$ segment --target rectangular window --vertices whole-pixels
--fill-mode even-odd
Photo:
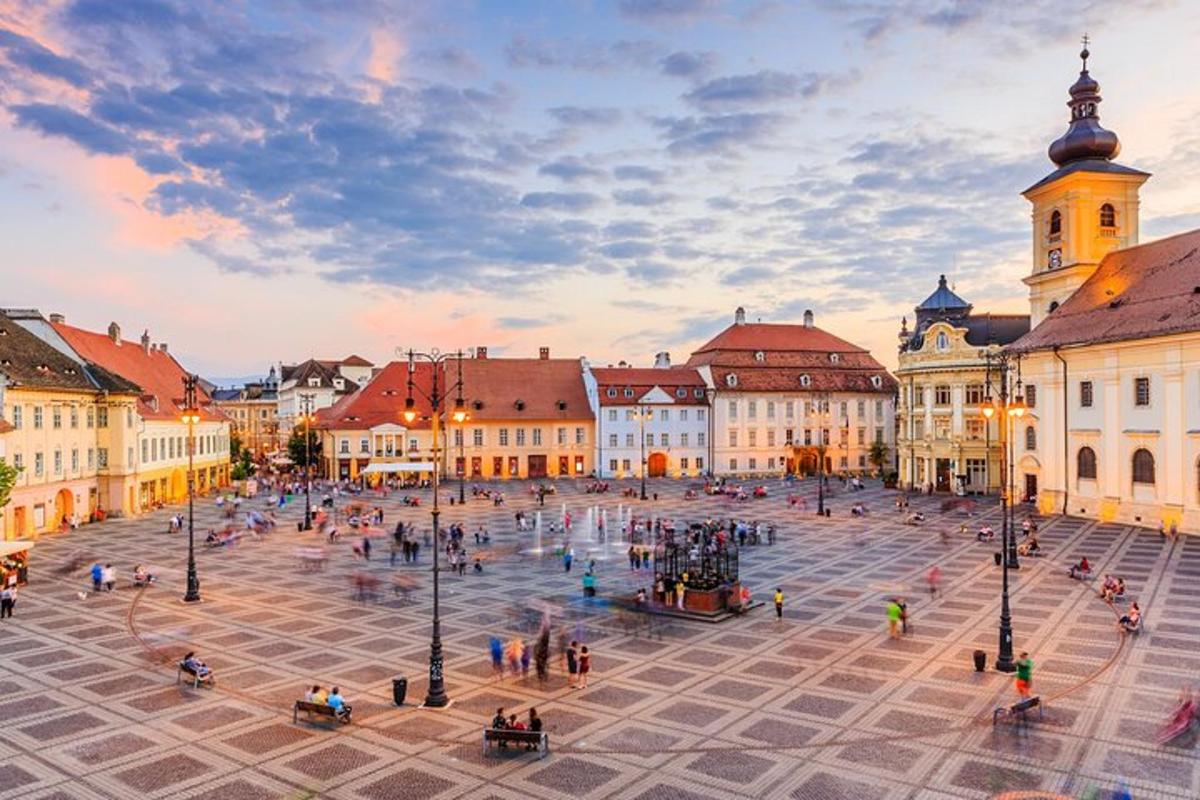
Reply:
[[[72,449],[71,454],[71,471],[74,473],[79,471],[79,453],[78,449]]]
[[[625,420],[628,422],[634,421],[635,417],[635,411],[632,409],[626,409],[625,414]]]
[[[87,453],[87,468],[90,472],[90,470],[94,469],[95,461],[95,454],[93,448],[88,448]]]
[[[627,433],[625,436],[625,446],[630,448],[635,446],[635,441],[633,433]]]
[[[20,429],[23,425],[23,406],[19,405],[14,405],[12,409],[12,418],[11,422],[15,429]]]
[[[526,442],[526,431],[522,428],[517,428],[515,434],[515,445],[519,447],[525,446]]]
[[[704,459],[701,457],[696,457],[696,470],[704,470]]]
[[[861,454],[858,457],[858,467],[861,469],[866,467],[866,456]]]
[[[812,433],[811,429],[805,429],[804,432],[803,441],[804,445],[812,445]]]
[[[939,416],[934,418],[934,434],[936,439],[941,440],[949,439],[951,426],[951,421],[949,417],[943,417]]]
[[[350,453],[350,441],[346,438],[341,438],[339,444],[339,450],[340,454],[349,455]]]
[[[866,438],[866,429],[860,426],[857,430],[857,444],[860,446],[865,445]]]
[[[618,459],[610,459],[609,468],[611,472],[616,472],[618,468]]]
[[[78,407],[73,405],[69,408],[70,420],[70,427],[73,429],[77,429],[79,425]]]
[[[542,429],[538,428],[534,428],[532,431],[532,446],[542,446]]]
[[[767,460],[767,470],[775,470],[775,458],[770,456]]]
[[[982,404],[984,397],[984,387],[979,384],[972,384],[965,387],[965,401],[966,405],[974,407]]]
[[[706,433],[700,431],[697,435],[697,445],[702,447],[706,446]]]
[[[686,457],[682,457],[680,460],[680,467],[682,471],[686,472],[689,467],[689,459]]]
[[[88,405],[86,416],[86,426],[89,430],[94,427],[94,423],[95,411],[94,407]]]
[[[585,445],[587,442],[587,429],[584,427],[577,427],[576,432],[575,441],[576,445]]]
[[[921,386],[917,386],[915,389],[914,406],[925,406],[925,387]]]
[[[484,431],[480,428],[473,428],[473,437],[472,442],[474,447],[482,447],[484,443]]]
[[[1037,402],[1037,393],[1035,385],[1025,385],[1025,402],[1027,407],[1031,409],[1036,408]]]
[[[504,461],[503,457],[497,456],[493,458],[493,477],[502,477],[504,473]]]
[[[738,447],[738,431],[734,429],[728,430],[728,445],[731,447]]]
[[[848,403],[845,401],[841,401],[839,409],[839,417],[843,419],[847,418],[848,414]]]
[[[884,418],[884,400],[875,400],[875,419],[878,421],[882,421]]]
[[[826,428],[827,429],[822,429],[821,434],[822,443],[825,445],[829,445],[831,440],[830,437],[830,430]]]
[[[737,400],[730,400],[728,403],[728,413],[729,419],[733,420],[737,420]]]
[[[57,430],[62,428],[62,410],[61,406],[52,406],[52,428]]]
[[[1092,381],[1081,381],[1079,385],[1080,402],[1080,406],[1086,408],[1093,407],[1093,385]]]
[[[747,417],[752,420],[757,419],[757,401],[753,400],[749,400],[747,408]]]
[[[612,422],[616,422],[618,418],[618,413],[617,409],[609,409],[608,414],[608,421]]]
[[[689,434],[685,432],[680,434],[680,443],[681,447],[689,447]]]
[[[794,401],[787,401],[785,404],[785,415],[787,419],[793,419],[794,417],[795,405]]]
[[[965,420],[966,434],[967,439],[972,440],[980,440],[984,439],[984,420],[969,417]]]
[[[36,451],[34,461],[34,473],[36,477],[42,476],[44,472],[44,454]]]
[[[630,472],[631,468],[631,459],[622,459],[622,470],[625,472]]]
[[[100,406],[96,408],[97,417],[96,424],[98,428],[108,428],[108,408],[105,406]]]
[[[458,447],[462,447],[464,442],[463,434],[463,430],[460,428],[455,428],[453,438],[453,446],[457,448]]]
[[[55,450],[53,462],[55,475],[60,475],[62,472],[62,455],[61,450]]]
[[[654,433],[645,433],[645,444],[648,446],[653,447],[654,443]]]
[[[670,439],[668,433],[661,433],[660,436],[660,446],[665,447],[670,447]]]
[[[127,407],[125,411],[126,425],[127,428],[133,428],[133,411],[131,407]]]
[[[772,401],[767,401],[766,406],[766,415],[768,420],[772,420],[775,419],[775,403]]]
[[[748,469],[751,471],[755,471],[757,468],[757,459],[752,457],[748,461]]]
[[[97,448],[97,464],[100,469],[106,469],[108,466],[108,448]]]
[[[609,446],[614,448],[618,446],[619,438],[617,434],[609,434]]]
[[[44,424],[43,413],[43,406],[34,406],[34,429],[42,429]]]
[[[1145,407],[1150,405],[1150,381],[1148,377],[1139,377],[1134,380],[1135,398],[1135,405],[1141,407]]]
[[[706,421],[706,409],[698,409],[696,417],[697,421],[702,422]]]
[[[150,442],[147,440],[142,440],[141,445],[141,459],[143,463],[149,462],[149,446]]]
[[[670,421],[670,413],[669,409],[662,409],[660,412],[660,420],[665,423]]]
[[[729,469],[732,471],[736,471],[738,468],[738,462],[736,458],[730,458],[729,461]]]
[[[560,446],[565,446],[567,443],[567,429],[563,427],[559,427],[557,430],[557,444]]]
[[[151,439],[151,454],[150,461],[158,461],[158,439]]]
[[[773,429],[768,429],[767,434],[767,447],[776,447],[776,431]]]
[[[748,432],[748,447],[757,447],[757,429],[750,429]]]
[[[913,438],[919,440],[924,438],[925,432],[924,419],[918,419],[913,419]]]
[[[785,430],[785,445],[789,446],[793,445],[797,442],[794,437],[794,429],[789,428]]]
[[[866,401],[862,399],[859,399],[856,404],[856,408],[857,416],[859,419],[863,418],[866,414]]]
[[[679,420],[682,422],[686,422],[688,419],[688,409],[679,409]]]
[[[949,385],[936,385],[934,393],[934,401],[936,406],[943,406],[950,405],[951,399],[951,391]]]
[[[409,438],[409,446],[408,448],[410,452],[414,452],[418,451],[418,440],[415,438]]]
[[[884,442],[884,430],[881,428],[877,428],[874,433],[874,440],[876,443],[883,444]]]
[[[507,428],[500,428],[499,431],[499,439],[498,439],[500,447],[506,447],[509,443],[509,432]]]

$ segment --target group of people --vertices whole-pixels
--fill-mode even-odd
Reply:
[[[348,719],[351,713],[351,707],[340,693],[339,687],[334,686],[327,692],[319,685],[314,685],[305,695],[304,701],[312,704],[329,706],[340,719]]]
[[[542,720],[534,707],[530,708],[528,714],[528,724],[521,722],[516,714],[505,716],[504,707],[499,707],[491,723],[492,730],[504,730],[541,732],[543,728]],[[527,750],[537,750],[537,744],[531,743],[526,746]],[[500,742],[500,748],[506,747],[506,743]]]

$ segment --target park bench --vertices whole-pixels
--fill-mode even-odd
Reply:
[[[995,709],[993,713],[993,725],[995,725],[1001,717],[1012,717],[1019,714],[1023,723],[1026,719],[1026,714],[1030,709],[1037,708],[1041,719],[1043,707],[1039,696],[1034,696],[1019,701],[1007,707],[1000,707]]]
[[[485,755],[492,744],[504,745],[510,743],[526,746],[535,745],[537,750],[540,754],[538,758],[544,758],[549,751],[549,737],[547,732],[543,731],[513,730],[505,729],[485,728],[483,732],[483,745]]]
[[[349,705],[344,705],[341,713],[336,712],[333,707],[322,703],[313,703],[297,699],[294,704],[293,723],[297,723],[299,713],[303,712],[307,714],[307,718],[311,721],[314,715],[347,724],[351,721],[351,710]]]
[[[203,684],[209,685],[210,687],[215,686],[215,675],[211,669],[203,677],[194,670],[186,666],[182,661],[177,664],[177,685],[187,676],[187,680],[192,683],[194,689]]]

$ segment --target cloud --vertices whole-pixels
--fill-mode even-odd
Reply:
[[[548,327],[558,322],[562,319],[555,315],[544,317],[527,317],[507,316],[497,318],[496,322],[499,328],[507,330],[530,330],[539,328]]]
[[[418,63],[432,67],[443,73],[448,72],[460,75],[473,76],[483,72],[483,66],[468,52],[453,45],[419,50],[414,56],[414,60]]]
[[[718,60],[717,54],[706,51],[676,51],[667,56],[660,61],[661,72],[665,75],[692,79],[705,76],[714,68]]]
[[[667,177],[667,172],[641,165],[620,165],[613,168],[613,175],[616,179],[624,181],[639,181],[654,185],[663,183]]]
[[[569,183],[588,178],[607,178],[607,172],[586,163],[580,158],[572,156],[567,156],[542,166],[538,170],[539,174],[552,176]]]
[[[620,0],[618,8],[621,15],[634,21],[657,25],[671,25],[690,24],[717,12],[721,6],[720,0]]]
[[[674,280],[683,276],[684,272],[680,267],[659,262],[640,262],[635,265],[628,267],[626,273],[633,281],[657,286],[669,283]]]
[[[581,127],[586,126],[605,127],[614,125],[621,121],[622,115],[620,109],[595,107],[591,108],[575,106],[561,106],[547,109],[547,113],[558,122],[564,125]]]
[[[779,128],[784,119],[782,115],[763,112],[740,112],[736,113],[681,117],[670,117],[654,119],[654,124],[661,129],[668,142],[667,151],[675,156],[715,155],[734,156],[738,151],[764,141]]]
[[[709,110],[721,110],[798,99],[812,99],[834,89],[845,87],[857,80],[857,73],[838,75],[826,73],[808,73],[801,75],[770,70],[762,70],[757,73],[722,77],[703,83],[684,95],[685,101],[699,108]]]
[[[521,200],[521,205],[528,208],[575,212],[580,212],[588,210],[596,206],[601,199],[594,194],[582,192],[548,192],[534,192],[524,195]]]
[[[657,230],[653,225],[640,221],[621,221],[611,223],[604,228],[602,232],[606,237],[631,239],[636,238],[646,239],[651,238],[656,234]]]
[[[734,286],[767,282],[778,278],[780,274],[777,269],[769,267],[752,265],[739,268],[723,274],[720,281],[724,284]]]
[[[74,87],[81,88],[91,84],[91,77],[88,69],[80,62],[74,59],[59,56],[35,40],[0,27],[0,49],[11,63],[19,67],[24,67],[39,75],[64,81]]]
[[[652,67],[662,56],[663,47],[655,42],[644,40],[619,40],[609,43],[569,38],[547,38],[535,39],[522,35],[517,35],[506,45],[505,54],[509,67],[521,68],[567,69],[584,72],[603,72],[631,67],[644,68]]]
[[[648,207],[659,206],[672,202],[676,196],[668,192],[656,192],[643,188],[618,190],[612,193],[613,198],[618,204],[630,206]]]
[[[613,242],[602,246],[598,249],[602,254],[610,258],[621,259],[642,258],[652,255],[657,251],[657,247],[651,243],[644,241],[625,240]]]
[[[90,153],[112,155],[128,152],[132,148],[129,140],[118,131],[68,108],[44,103],[34,103],[9,106],[9,110],[15,115],[19,125],[39,131],[43,134],[65,138],[75,143]]]

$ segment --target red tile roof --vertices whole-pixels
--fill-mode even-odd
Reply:
[[[1033,330],[1015,342],[1011,350],[1030,351],[1063,346],[1095,344],[1154,337],[1200,330],[1200,233],[1199,229],[1149,243],[1109,253],[1089,279]]]
[[[583,382],[581,361],[574,359],[469,358],[462,361],[464,390],[468,412],[472,419],[483,421],[498,420],[594,420]],[[447,367],[453,379],[456,366],[450,362]]]
[[[702,377],[696,369],[687,367],[653,368],[592,368],[591,372],[597,381],[600,404],[606,406],[636,405],[647,392],[658,386],[673,398],[690,405],[707,405],[707,399],[703,392],[706,385]],[[677,389],[684,389],[687,394],[686,398],[676,398]],[[606,391],[610,388],[617,390],[617,397],[609,397]],[[633,390],[633,397],[625,397],[625,388]],[[694,396],[697,389],[702,390],[699,397]]]
[[[411,424],[403,419],[408,393],[408,363],[394,360],[384,367],[362,388],[342,398],[332,406],[318,411],[315,427],[319,429],[338,429],[365,430],[386,423],[398,424],[410,429],[430,429],[431,406],[427,398],[431,391],[434,366],[427,362],[415,362],[413,375],[415,408],[419,415]],[[447,409],[452,409],[454,399],[452,395]]]
[[[147,419],[178,419],[182,411],[183,378],[188,374],[169,352],[161,349],[145,350],[138,341],[123,340],[118,343],[104,333],[91,332],[59,322],[51,322],[53,327],[79,356],[141,387],[142,393],[138,403],[140,416]],[[210,398],[198,384],[197,392],[202,418],[208,420],[225,420],[225,415],[214,407],[209,407]]]
[[[0,434],[7,433],[16,429],[13,426],[1,417],[0,418]]]
[[[372,367],[373,363],[355,354],[352,354],[340,362],[340,365],[347,366]]]
[[[691,365],[698,355],[716,351],[742,350],[747,351],[779,351],[837,353],[867,352],[862,348],[845,341],[819,328],[792,324],[747,323],[740,324],[734,323],[696,351],[687,364]]]

